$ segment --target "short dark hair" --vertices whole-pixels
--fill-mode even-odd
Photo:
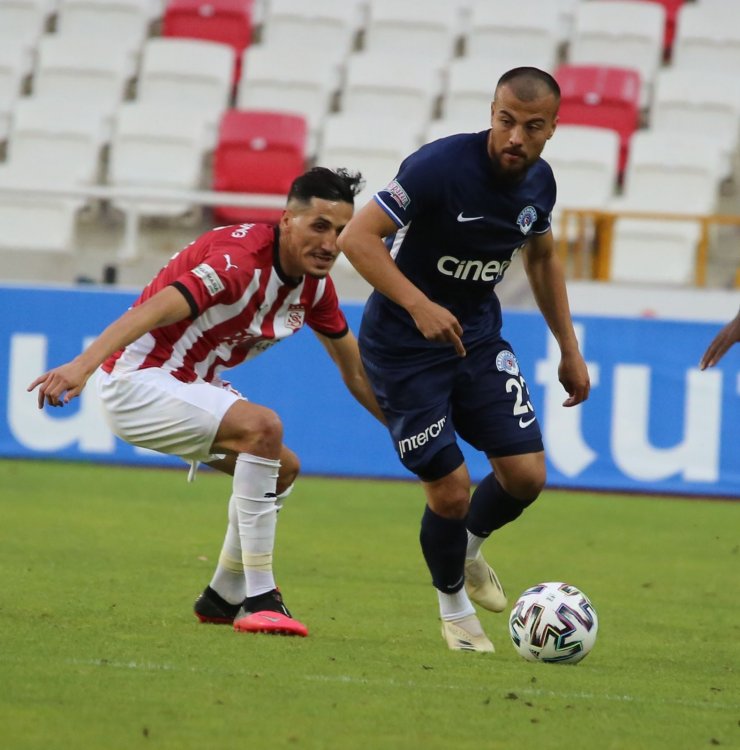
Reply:
[[[557,102],[559,103],[561,94],[559,85],[553,76],[546,72],[535,67],[524,66],[511,69],[501,76],[496,87],[496,92],[503,85],[508,85],[516,97],[522,101],[531,101],[549,93],[555,96]]]
[[[364,185],[364,181],[360,173],[341,168],[334,170],[323,167],[314,167],[298,177],[293,182],[287,197],[288,201],[295,200],[308,204],[313,198],[346,202],[354,206],[354,198]]]

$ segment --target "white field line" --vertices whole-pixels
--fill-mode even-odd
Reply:
[[[571,700],[682,706],[693,708],[732,710],[740,710],[740,704],[722,702],[679,699],[660,699],[637,696],[600,693],[556,691],[527,687],[514,687],[506,689],[506,693],[522,697],[548,697]],[[495,691],[492,687],[425,682],[377,678],[370,679],[348,675],[306,675],[293,675],[309,682],[320,682],[367,686],[383,688],[396,688],[420,690],[458,690],[483,694],[490,694]],[[135,661],[121,662],[102,659],[65,659],[65,663],[80,666],[94,666],[150,672],[162,671],[221,674],[222,670],[204,669],[197,667],[182,667],[165,663],[139,662]],[[251,674],[245,670],[244,675]]]

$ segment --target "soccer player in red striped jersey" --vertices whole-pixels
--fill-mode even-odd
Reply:
[[[147,286],[131,308],[112,324],[78,357],[39,376],[27,390],[38,388],[38,405],[61,406],[80,394],[90,376],[97,370],[96,386],[112,430],[121,438],[137,446],[179,456],[191,463],[191,479],[200,461],[234,476],[226,536],[214,578],[195,603],[195,614],[202,622],[233,623],[236,630],[307,636],[307,627],[290,615],[275,584],[272,567],[277,512],[291,490],[299,469],[298,457],[282,443],[282,424],[276,412],[247,400],[222,379],[223,372],[259,354],[307,325],[313,330],[337,366],[351,394],[379,420],[384,421],[361,364],[357,343],[346,322],[329,273],[338,254],[336,238],[351,217],[360,175],[317,167],[294,180],[279,226],[244,224],[218,228],[206,233],[173,257]]]

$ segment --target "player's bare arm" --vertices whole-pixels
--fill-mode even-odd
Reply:
[[[740,310],[735,318],[725,325],[715,337],[710,344],[702,357],[699,368],[703,370],[709,367],[715,366],[729,349],[733,344],[740,342]]]
[[[549,231],[543,234],[532,236],[524,251],[524,265],[536,302],[556,340],[560,349],[561,357],[559,368],[559,379],[569,396],[562,404],[567,407],[576,405],[586,400],[590,390],[590,380],[586,365],[580,352],[571,317],[562,265],[555,249],[552,233]]]
[[[458,355],[465,356],[465,350],[461,340],[462,328],[455,316],[447,309],[433,302],[399,271],[383,243],[383,238],[396,232],[398,228],[392,220],[373,200],[352,218],[339,237],[338,245],[358,272],[379,292],[405,309],[411,316],[420,332],[428,340],[448,342],[454,346]]]
[[[331,338],[313,331],[337,366],[345,384],[356,400],[383,424],[387,424],[385,418],[377,403],[376,399],[369,383],[361,359],[358,344],[354,334],[349,330],[346,335],[339,338]]]
[[[184,296],[175,287],[167,287],[142,304],[130,309],[105,329],[100,335],[86,350],[69,362],[46,372],[31,383],[26,390],[31,391],[38,387],[38,407],[43,408],[45,402],[52,406],[62,406],[81,393],[88,379],[106,358],[153,329],[180,321],[190,315],[190,308]]]

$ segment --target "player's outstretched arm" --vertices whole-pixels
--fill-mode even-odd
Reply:
[[[586,400],[590,391],[590,380],[586,364],[580,352],[571,317],[562,266],[555,250],[552,233],[548,231],[544,234],[536,235],[530,239],[524,253],[524,265],[536,301],[560,348],[561,356],[558,373],[560,381],[569,396],[562,404],[567,407],[574,406]]]
[[[100,335],[86,350],[69,362],[46,372],[34,380],[28,387],[29,392],[38,387],[38,407],[43,408],[45,402],[52,406],[62,406],[81,393],[88,379],[106,358],[149,331],[159,327],[177,322],[190,315],[190,308],[184,296],[175,287],[167,287],[142,304],[132,308],[105,329]]]
[[[351,219],[338,238],[338,245],[358,272],[378,291],[403,308],[410,314],[421,334],[428,340],[447,342],[453,345],[458,355],[465,356],[465,350],[461,340],[462,328],[456,317],[448,310],[432,301],[399,270],[390,256],[382,238],[396,233],[398,227],[374,201],[370,201]]]
[[[700,363],[700,369],[704,370],[717,364],[732,345],[740,341],[740,310],[735,318],[725,325],[715,337],[709,345],[702,357]]]
[[[342,338],[331,338],[314,331],[316,336],[325,348],[338,368],[345,384],[356,400],[383,424],[387,424],[385,418],[377,402],[365,372],[361,359],[357,340],[350,330]]]

